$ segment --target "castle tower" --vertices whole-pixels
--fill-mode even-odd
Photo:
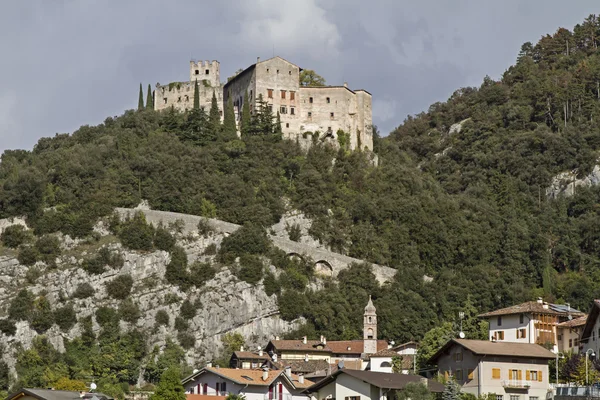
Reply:
[[[364,354],[373,354],[377,352],[377,322],[376,309],[373,303],[370,294],[368,303],[365,308],[364,315],[363,333],[364,345]]]
[[[217,60],[211,61],[200,61],[190,60],[190,82],[198,81],[200,83],[208,87],[212,87],[219,90],[220,84],[220,64]]]

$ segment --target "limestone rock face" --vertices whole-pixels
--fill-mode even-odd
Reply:
[[[578,187],[588,187],[600,184],[600,165],[595,165],[591,173],[580,179],[577,178],[577,170],[563,172],[557,175],[553,178],[550,186],[546,190],[547,197],[554,198],[561,196],[570,196],[574,195]]]
[[[28,268],[18,263],[15,251],[0,248],[0,318],[6,317],[9,304],[19,290],[25,286],[35,295],[44,294],[54,309],[71,302],[79,319],[91,315],[101,306],[108,306],[117,309],[120,302],[110,297],[104,285],[119,275],[130,274],[135,281],[130,298],[139,307],[142,316],[134,326],[143,332],[149,346],[164,345],[168,337],[176,339],[178,333],[173,325],[181,304],[186,298],[194,303],[199,300],[200,306],[195,317],[189,321],[189,333],[195,336],[196,342],[194,347],[186,351],[187,363],[199,365],[219,355],[222,335],[229,332],[239,332],[244,336],[248,345],[256,346],[297,327],[301,321],[290,323],[282,320],[279,316],[276,296],[267,296],[261,283],[253,286],[239,280],[225,267],[201,288],[192,288],[185,292],[163,280],[166,268],[171,256],[165,251],[144,252],[128,251],[114,240],[107,246],[114,252],[120,253],[125,261],[123,267],[117,270],[109,268],[102,275],[91,275],[81,268],[81,262],[95,254],[95,250],[82,250],[75,245],[69,247],[68,255],[59,257],[56,269],[48,269],[42,262]],[[19,343],[28,349],[37,333],[24,320],[16,323],[17,330],[14,336],[0,335],[0,344],[6,349],[2,356],[12,369],[15,364],[13,353]],[[203,254],[210,244],[219,245],[225,234],[217,233],[207,237],[189,234],[177,243],[185,248],[190,264],[196,260],[205,261],[210,257]],[[79,336],[82,330],[77,323],[69,332],[62,332],[55,324],[45,333],[55,348],[64,352],[64,341]],[[79,285],[89,283],[96,290],[92,296],[82,299],[72,298]],[[155,329],[155,316],[159,310],[165,310],[170,317],[169,325]],[[37,268],[41,273],[33,283],[27,277],[29,268]],[[0,220],[0,226],[11,226],[14,221]],[[94,329],[97,333],[101,329],[94,320]],[[129,324],[121,320],[122,329],[128,328]],[[95,232],[103,232],[102,228]]]

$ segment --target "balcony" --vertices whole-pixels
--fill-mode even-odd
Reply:
[[[286,394],[280,393],[273,393],[271,394],[266,394],[263,396],[263,400],[292,400],[292,395],[287,393]]]
[[[529,389],[531,385],[531,381],[517,380],[506,380],[502,382],[502,386],[505,388],[516,389]]]

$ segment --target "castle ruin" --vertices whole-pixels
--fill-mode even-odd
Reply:
[[[321,138],[330,137],[336,139],[339,131],[343,131],[350,149],[373,150],[372,119],[372,95],[364,89],[354,90],[349,89],[347,84],[340,86],[300,86],[301,68],[279,56],[263,61],[258,60],[224,84],[220,83],[220,65],[218,61],[190,61],[190,82],[176,82],[165,85],[157,84],[155,92],[155,110],[163,110],[172,106],[181,112],[193,107],[194,85],[198,82],[200,105],[208,112],[214,91],[221,115],[228,100],[232,100],[238,126],[245,93],[248,97],[250,112],[256,109],[260,94],[275,117],[279,111],[283,136],[289,139],[298,139],[306,137],[307,133],[319,133]]]

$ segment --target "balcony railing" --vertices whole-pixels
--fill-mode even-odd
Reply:
[[[503,387],[508,388],[528,389],[531,385],[531,381],[517,380],[507,380],[503,381]]]
[[[290,394],[284,394],[275,393],[271,394],[265,394],[263,398],[265,400],[292,400],[292,395]]]

